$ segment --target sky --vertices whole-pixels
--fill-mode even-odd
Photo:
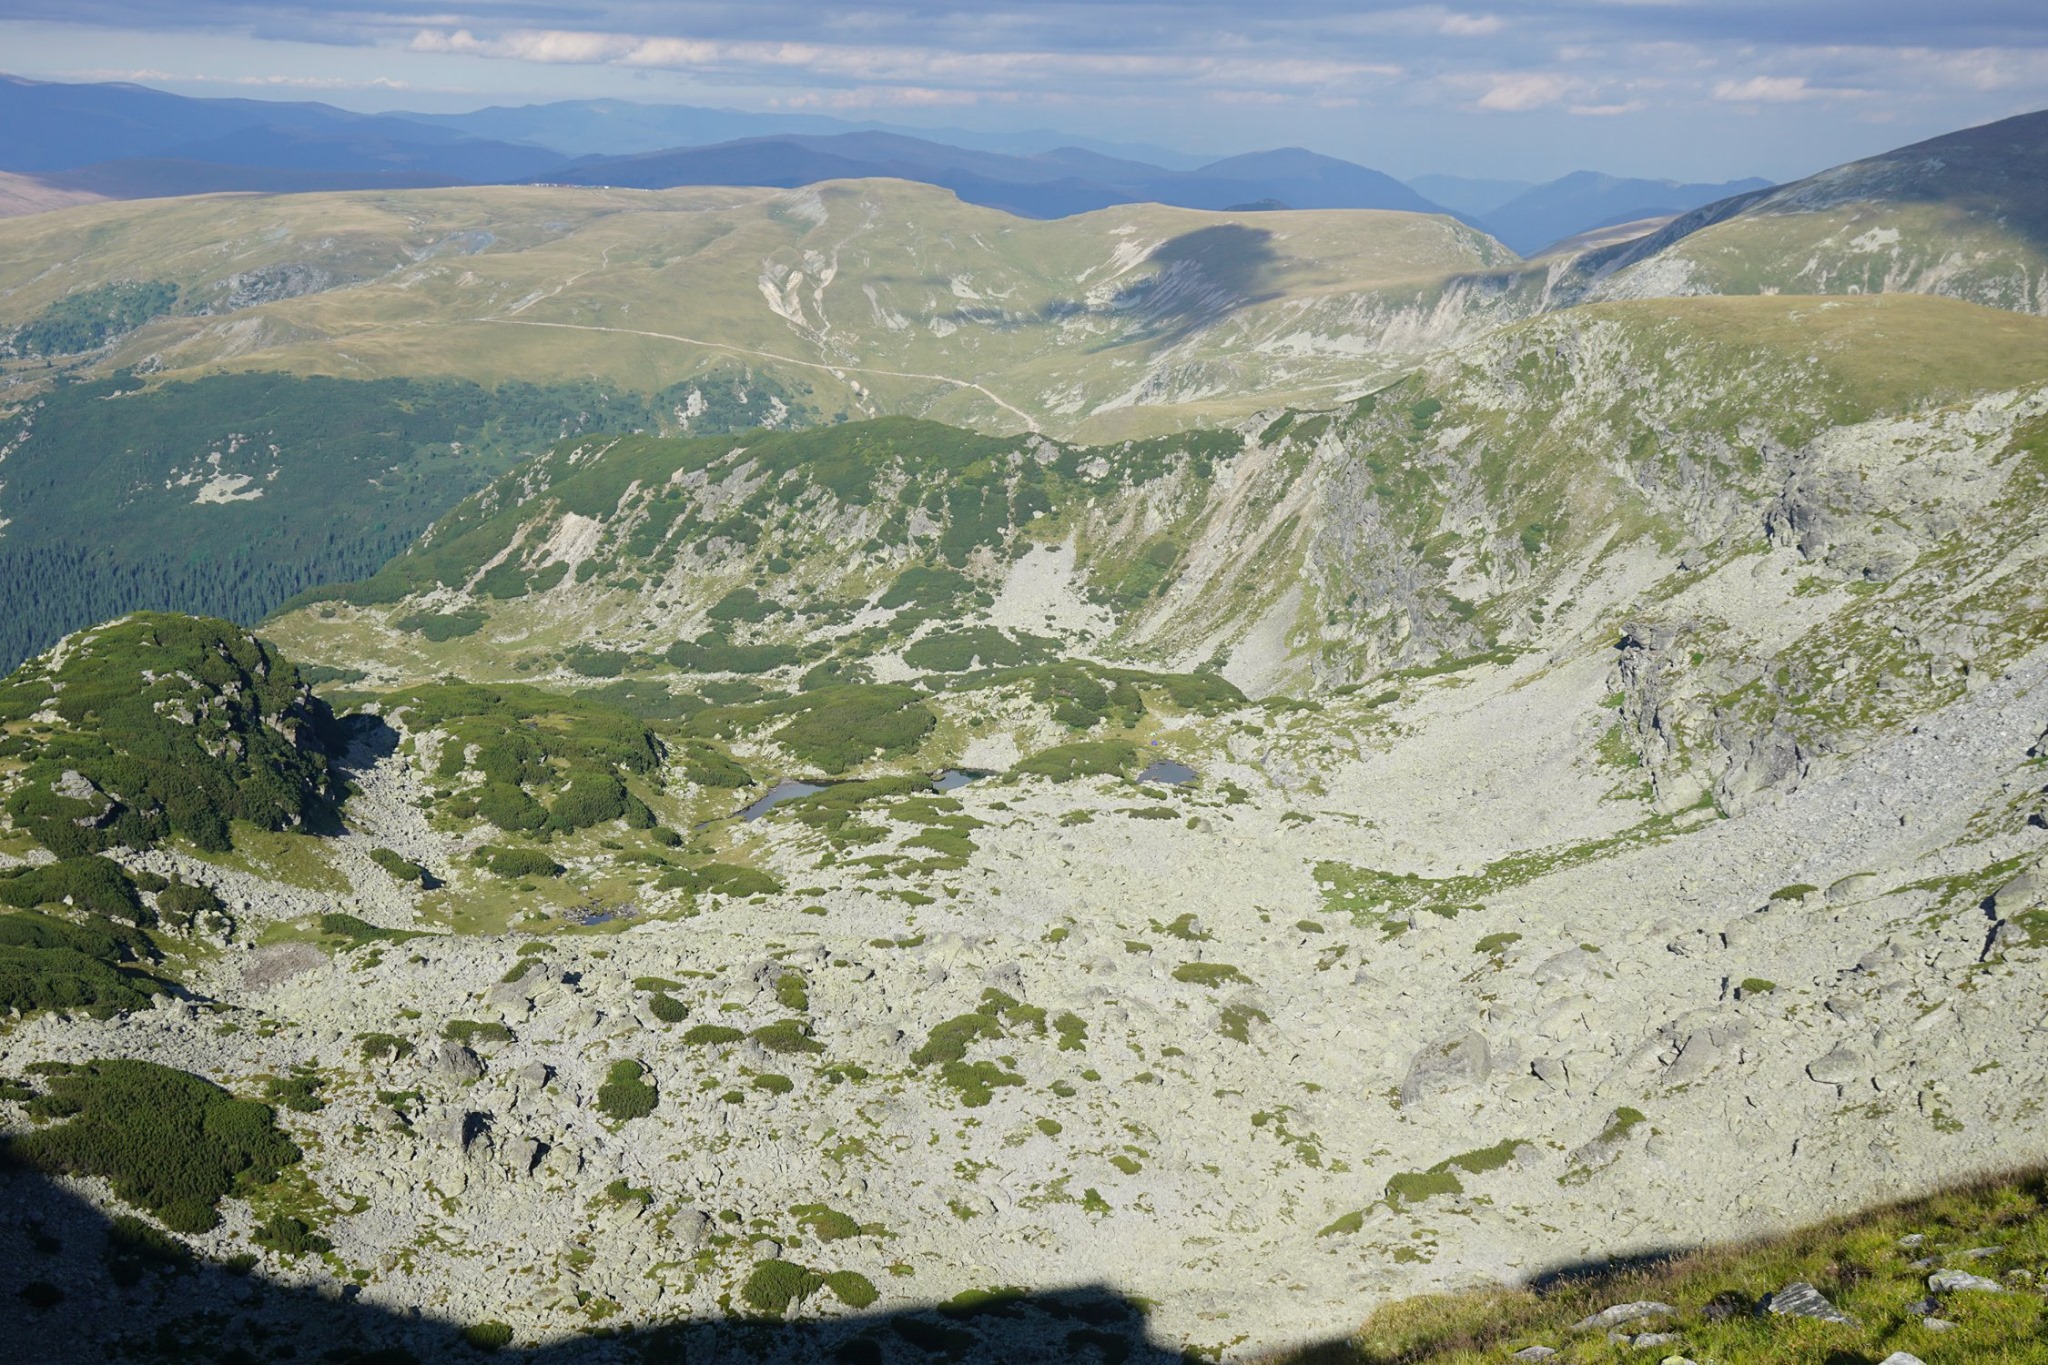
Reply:
[[[41,80],[132,80],[183,94],[316,99],[358,110],[458,111],[485,105],[603,97],[993,131],[1046,128],[1217,155],[1282,145],[1303,145],[1407,177],[1430,172],[1541,181],[1578,168],[1704,182],[1758,174],[1778,181],[1971,124],[2048,106],[2048,0],[1520,0],[1448,5],[1319,0],[996,0],[946,5],[915,0],[470,0],[304,3],[288,0],[0,0],[0,69]]]

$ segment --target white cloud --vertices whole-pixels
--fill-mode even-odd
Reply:
[[[1494,112],[1522,112],[1560,103],[1577,87],[1577,82],[1560,74],[1545,72],[1532,72],[1491,76],[1486,78],[1490,85],[1475,103],[1477,109]]]
[[[1740,82],[1723,80],[1714,87],[1713,99],[1727,102],[1772,103],[1792,103],[1820,97],[1825,92],[1809,87],[1805,77],[1780,77],[1759,75]]]
[[[1608,117],[1625,115],[1641,111],[1647,107],[1646,102],[1638,100],[1618,103],[1592,104],[1574,104],[1567,106],[1567,112],[1576,116]]]
[[[381,76],[364,79],[355,79],[333,76],[309,76],[278,74],[223,75],[192,73],[181,74],[153,68],[90,68],[55,71],[49,74],[68,80],[100,82],[114,81],[156,83],[175,85],[220,85],[251,88],[271,88],[331,91],[360,90],[387,90],[397,92],[414,92],[429,89],[437,93],[467,93],[454,87],[421,87],[407,81]]]
[[[1454,13],[1446,17],[1439,26],[1439,31],[1447,36],[1466,37],[1487,37],[1499,32],[1503,26],[1503,21],[1496,15],[1467,15]]]
[[[471,56],[549,64],[604,65],[637,69],[732,74],[801,72],[814,78],[888,85],[907,90],[930,90],[943,85],[1001,98],[1009,85],[1043,86],[1074,81],[1131,81],[1202,90],[1206,97],[1225,100],[1261,93],[1348,91],[1362,81],[1400,78],[1404,69],[1390,63],[1304,55],[1146,53],[1142,52],[958,51],[912,46],[836,45],[779,41],[729,41],[566,30],[515,30],[484,38],[465,28],[417,30],[408,44],[415,53]]]

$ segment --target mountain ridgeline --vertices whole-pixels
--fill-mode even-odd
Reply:
[[[1279,414],[1231,429],[1092,447],[894,419],[751,437],[573,439],[466,502],[368,581],[313,593],[269,628],[303,656],[391,681],[433,670],[510,679],[541,673],[675,681],[706,672],[768,685],[945,675],[1085,655],[1117,666],[1217,676],[1254,695],[1329,692],[1464,660],[1503,659],[1640,608],[1638,573],[1668,574],[1676,562],[1790,544],[1832,575],[1889,584],[1945,557],[1957,532],[2007,557],[2034,522],[2028,467],[1987,446],[1984,484],[1925,512],[1913,464],[1881,461],[1845,484],[1859,441],[1942,442],[1947,409],[2048,375],[2048,324],[1940,300],[1889,298],[1817,305],[1783,298],[1599,305],[1521,324],[1338,411]],[[1672,628],[1689,640],[1688,697],[1653,700],[1639,742],[1668,799],[1682,805],[1709,788],[1730,804],[1794,775],[1787,754],[1825,752],[1853,730],[1887,724],[1950,685],[1936,646],[1871,645],[1869,612],[1845,610],[1775,664],[1725,615]],[[1974,635],[1988,659],[2027,646],[2028,617]],[[1996,403],[1977,419],[2026,444],[2031,407]],[[1839,659],[1855,697],[1808,694],[1822,658]],[[1884,532],[1864,526],[1862,511],[1898,500]],[[1706,698],[1761,689],[1736,709]]]
[[[11,394],[0,509],[0,581],[25,608],[0,627],[0,658],[18,659],[77,627],[125,610],[178,607],[252,621],[298,592],[368,574],[457,502],[524,457],[571,433],[724,431],[908,414],[984,429],[1107,444],[1346,403],[1392,384],[1431,356],[1530,319],[1593,303],[1702,295],[1934,293],[2023,314],[2043,309],[2042,207],[2023,169],[2039,157],[2039,116],[2024,116],[1692,211],[1647,235],[1526,264],[1476,228],[1412,212],[1213,212],[1129,206],[1041,224],[965,204],[940,189],[891,181],[838,182],[796,190],[462,190],[383,196],[287,196],[149,207],[98,206],[0,224],[0,356]]]

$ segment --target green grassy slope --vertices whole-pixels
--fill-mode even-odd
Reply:
[[[1670,294],[1805,294],[1932,293],[2031,314],[2048,310],[2048,193],[2048,144],[2042,137],[2048,114],[2035,113],[1968,129],[1822,172],[1802,181],[1690,214],[1644,240],[1587,254],[1578,268],[1597,276],[1592,296],[1634,297]]]
[[[911,183],[867,180],[786,192],[716,189],[638,192],[522,187],[401,193],[215,198],[85,208],[0,224],[0,333],[36,326],[69,297],[129,280],[177,287],[177,304],[91,358],[93,366],[148,361],[174,375],[222,366],[356,377],[449,376],[485,383],[587,378],[645,393],[743,362],[791,386],[813,384],[826,414],[922,413],[997,430],[1156,430],[1352,384],[1378,354],[1409,355],[1480,317],[1534,306],[1534,291],[1461,279],[1515,262],[1496,242],[1449,219],[1384,212],[1219,214],[1137,205],[1051,222],[1022,221]],[[40,351],[17,360],[13,373],[33,377],[47,361]]]
[[[1877,1363],[1899,1350],[1926,1361],[2013,1365],[2042,1359],[2043,1308],[2033,1286],[2048,1245],[2048,1183],[2038,1171],[1978,1182],[1895,1205],[1850,1213],[1825,1224],[1755,1243],[1698,1250],[1639,1267],[1596,1268],[1545,1288],[1484,1290],[1399,1301],[1373,1312],[1349,1340],[1269,1358],[1300,1365],[1480,1365],[1533,1345],[1548,1346],[1570,1365],[1677,1357],[1784,1365],[1814,1361]],[[1763,1306],[1788,1284],[1807,1282],[1855,1321],[1839,1323],[1769,1313]],[[1614,1305],[1646,1302],[1672,1308],[1616,1327],[1626,1339],[1645,1333],[1673,1333],[1673,1340],[1640,1347],[1580,1323]],[[2000,1288],[1952,1291],[1929,1298],[1928,1277],[1944,1268],[1987,1279]]]

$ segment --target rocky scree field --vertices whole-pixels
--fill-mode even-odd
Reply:
[[[1147,1310],[1119,1347],[1231,1359],[1350,1334],[1379,1303],[1774,1231],[2040,1157],[2039,968],[2048,944],[2048,454],[2040,323],[1946,299],[1638,300],[1534,319],[1463,345],[1339,408],[1280,410],[1202,434],[1086,446],[894,418],[787,434],[572,436],[462,504],[370,579],[307,597],[253,634],[216,619],[136,615],[71,636],[1,687],[1,1109],[15,1166],[120,1220],[89,1316],[52,1302],[27,1320],[51,1350],[203,1329],[174,1291],[193,1259],[377,1313],[378,1346],[432,1355],[452,1337],[607,1357],[638,1333],[742,1320],[914,1344],[1033,1292],[1102,1285]],[[23,1258],[5,1292],[52,1283]]]

